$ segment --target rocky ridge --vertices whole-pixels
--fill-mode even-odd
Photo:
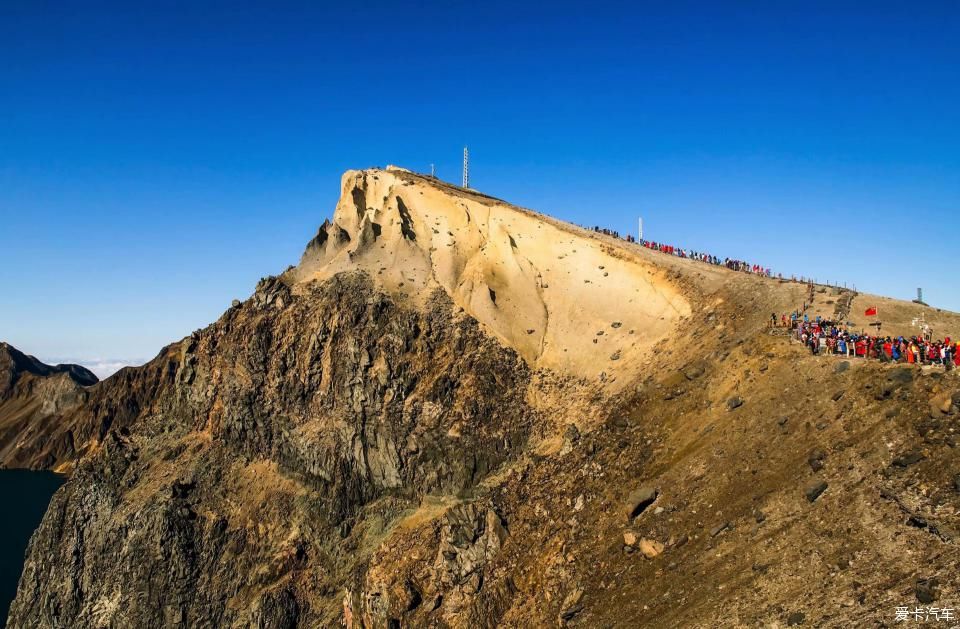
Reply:
[[[45,450],[24,455],[21,447],[24,442],[47,440],[50,433],[57,432],[57,418],[76,409],[88,400],[87,388],[97,383],[98,379],[93,373],[81,366],[72,364],[46,365],[34,357],[24,354],[6,343],[0,343],[0,445],[0,464],[7,466],[19,466],[29,461],[38,467],[48,468],[56,465],[57,457],[52,452],[70,449],[71,445],[51,443]],[[63,439],[68,442],[73,438],[67,434]]]
[[[789,310],[810,297],[806,286],[760,278],[656,254],[401,170],[347,172],[337,211],[308,246],[300,266],[260,282],[251,298],[228,309],[217,322],[168,347],[152,362],[83,389],[86,399],[59,414],[44,436],[72,431],[71,446],[52,449],[26,431],[16,442],[24,465],[77,467],[57,495],[31,543],[9,626],[191,626],[317,627],[746,626],[891,624],[897,605],[957,606],[960,486],[957,450],[960,386],[955,373],[813,358],[768,327],[769,312]],[[850,293],[827,288],[813,295],[814,308],[832,309]],[[547,276],[530,315],[524,300],[536,272]],[[555,249],[539,250],[535,231],[550,228]],[[943,326],[958,324],[960,317],[939,313]],[[548,331],[526,327],[543,314]],[[563,360],[585,347],[590,360]]]

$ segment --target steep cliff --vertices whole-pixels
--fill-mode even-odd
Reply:
[[[482,333],[475,321],[455,313],[442,293],[435,294],[423,310],[405,309],[378,292],[365,275],[344,273],[295,295],[280,279],[265,279],[249,301],[228,311],[218,322],[183,342],[170,384],[128,430],[111,430],[97,452],[86,458],[54,501],[33,542],[10,624],[154,626],[217,624],[281,626],[291,617],[310,627],[333,622],[341,610],[342,587],[364,563],[364,548],[384,533],[389,522],[428,493],[465,495],[525,443],[535,415],[523,398],[531,373],[516,355]]]
[[[31,544],[9,623],[10,627],[282,627],[781,626],[789,621],[836,627],[892,620],[895,607],[927,600],[959,608],[960,476],[956,432],[960,387],[956,373],[814,358],[768,327],[769,312],[789,310],[806,301],[829,311],[854,299],[853,293],[753,276],[650,252],[402,169],[348,171],[336,210],[308,246],[298,267],[260,282],[251,298],[227,310],[217,322],[166,348],[155,360],[89,387],[35,430],[27,421],[5,437],[2,450],[27,465],[77,467],[55,498]],[[960,323],[956,314],[936,313],[945,329]]]

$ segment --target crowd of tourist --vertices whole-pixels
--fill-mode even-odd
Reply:
[[[679,248],[652,241],[641,240],[639,244],[647,248],[680,257],[725,267],[732,270],[762,275],[768,277],[773,277],[772,269],[756,264],[752,264],[745,261],[727,258],[722,259],[713,255],[692,250]]]
[[[817,317],[811,320],[808,316],[793,312],[788,319],[786,314],[780,316],[781,323],[788,323],[792,328],[795,339],[802,343],[814,355],[837,355],[853,358],[874,359],[878,361],[920,365],[939,365],[949,369],[960,366],[960,344],[948,337],[938,340],[928,339],[923,336],[899,337],[873,335],[851,332],[835,322]],[[772,314],[773,325],[777,325],[777,314]]]
[[[773,277],[772,269],[756,264],[752,264],[745,261],[727,258],[722,259],[714,255],[652,241],[642,240],[637,241],[634,237],[628,234],[623,239],[631,243],[637,243],[646,248],[677,257],[690,259],[718,266],[723,266],[732,270],[761,275],[767,277]],[[619,231],[593,226],[593,231],[617,238],[621,238]]]
[[[917,365],[939,365],[949,369],[960,366],[960,343],[947,338],[935,340],[922,336],[903,337],[883,336],[852,332],[837,322],[826,320],[818,316],[811,320],[805,312],[807,308],[806,303],[801,311],[771,315],[771,325],[791,328],[796,339],[816,355],[825,354]],[[622,239],[665,254],[694,260],[743,272],[773,277],[771,269],[744,261],[719,257],[706,253],[681,248],[653,241],[637,240],[628,234]],[[622,238],[617,231],[594,226],[593,231],[617,238]]]

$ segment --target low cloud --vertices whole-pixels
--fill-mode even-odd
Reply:
[[[140,360],[105,360],[103,361],[82,361],[78,363],[93,372],[98,378],[102,380],[118,371],[124,367],[131,366],[137,366],[141,365],[146,361]]]
[[[129,366],[138,366],[143,364],[148,361],[142,359],[91,359],[69,358],[53,358],[42,361],[48,364],[76,364],[85,367],[95,374],[99,379],[103,380],[123,368]]]

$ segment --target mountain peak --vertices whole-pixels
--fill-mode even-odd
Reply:
[[[455,303],[533,365],[592,380],[603,374],[609,384],[618,376],[638,374],[651,347],[671,333],[690,312],[690,303],[666,273],[639,254],[613,248],[592,232],[477,192],[394,167],[346,172],[342,177],[341,196],[331,220],[324,222],[291,275],[296,284],[325,279],[350,269],[364,269],[385,292],[420,302],[435,289],[442,289]]]

